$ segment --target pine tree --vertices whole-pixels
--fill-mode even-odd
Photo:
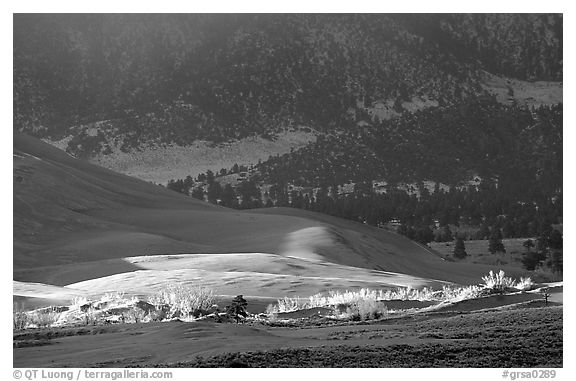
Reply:
[[[533,241],[530,239],[527,240],[523,242],[523,246],[525,247],[527,252],[530,252],[533,247],[535,246]]]
[[[464,259],[467,255],[465,247],[464,240],[462,237],[457,237],[456,240],[454,249],[453,254],[454,257],[458,259]]]
[[[230,184],[226,184],[223,189],[221,198],[222,200],[222,204],[227,207],[233,207],[235,203],[236,199],[236,195],[234,190]]]
[[[551,270],[555,273],[560,273],[560,275],[563,271],[563,255],[561,251],[553,251],[551,257],[550,264]]]
[[[198,187],[194,188],[191,195],[195,198],[203,201],[204,199],[204,191],[202,187]]]
[[[524,266],[527,270],[532,271],[542,265],[542,263],[546,258],[546,254],[542,252],[529,251],[523,254],[522,262]]]
[[[502,242],[502,235],[500,229],[497,227],[493,227],[490,237],[489,242],[489,252],[493,254],[497,252],[507,253],[506,252],[506,250]]]
[[[557,230],[552,230],[549,235],[549,248],[557,250],[561,250],[563,246],[563,240],[562,233],[561,233]]]
[[[186,193],[189,193],[189,190],[193,187],[194,183],[194,179],[189,175],[184,179],[184,187],[186,191]]]
[[[220,183],[216,181],[213,181],[209,183],[209,184],[207,192],[208,201],[212,203],[216,203],[218,198],[220,198],[222,193],[222,189]]]
[[[206,175],[206,180],[208,183],[209,184],[213,182],[215,178],[214,174],[211,170],[207,170]]]

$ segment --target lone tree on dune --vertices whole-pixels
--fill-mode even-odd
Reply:
[[[235,319],[238,324],[242,317],[247,318],[247,314],[246,310],[247,302],[243,297],[243,295],[237,295],[232,301],[231,305],[227,306],[226,309],[228,316],[229,316]]]
[[[467,255],[465,247],[464,240],[462,237],[457,237],[456,240],[454,249],[453,254],[454,257],[458,259],[464,259]]]

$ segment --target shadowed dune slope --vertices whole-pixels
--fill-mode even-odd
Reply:
[[[346,247],[356,253],[371,266],[360,266],[379,270],[396,272],[424,278],[440,280],[463,284],[476,284],[491,270],[496,270],[492,266],[479,264],[450,262],[444,260],[426,247],[395,233],[367,225],[319,213],[289,208],[267,208],[250,211],[255,214],[281,216],[297,216],[329,226],[340,234],[339,238],[340,242],[345,242]],[[347,263],[346,253],[326,247],[319,247],[315,252],[336,259],[335,262],[354,266],[355,264]],[[516,268],[503,265],[497,268],[504,270],[507,274],[517,278],[525,274]]]
[[[177,244],[153,233],[144,239],[129,236],[139,232],[131,226],[118,224],[113,221],[92,217],[87,212],[97,210],[124,210],[128,208],[144,207],[150,210],[208,210],[217,208],[157,186],[72,158],[65,153],[38,140],[24,135],[14,135],[13,193],[14,231],[14,269],[28,268],[35,266],[111,257],[124,256],[123,249],[131,246],[144,248],[153,245],[154,241],[163,242],[166,247]]]
[[[238,211],[207,204],[156,185],[122,175],[71,157],[64,152],[31,137],[14,135],[14,280],[62,285],[68,284],[65,279],[58,279],[64,266],[94,262],[95,273],[81,272],[70,283],[138,270],[137,265],[127,263],[119,267],[115,259],[144,255],[188,253],[270,253],[323,261],[350,266],[412,275],[417,277],[463,283],[476,283],[489,267],[445,262],[428,250],[398,235],[358,223],[316,213],[292,209],[274,208],[262,210]]]

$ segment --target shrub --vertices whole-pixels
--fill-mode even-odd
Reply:
[[[96,309],[94,307],[90,306],[90,307],[86,309],[83,313],[82,318],[82,323],[85,325],[96,325],[99,321],[99,316]]]
[[[269,307],[271,312],[289,312],[304,309],[319,307],[328,307],[340,305],[349,305],[361,301],[369,300],[374,302],[378,301],[393,300],[414,300],[425,301],[442,300],[442,292],[436,291],[429,288],[417,289],[413,289],[409,287],[401,287],[391,290],[372,290],[367,288],[363,288],[357,291],[330,291],[327,295],[319,293],[311,296],[307,299],[285,297],[277,301],[277,306],[273,307]]]
[[[478,298],[481,294],[482,288],[478,286],[472,285],[465,287],[458,287],[444,286],[440,294],[440,299],[443,301],[447,301],[454,302],[471,299]]]
[[[149,314],[149,321],[154,322],[160,322],[166,318],[164,311],[156,309],[157,310],[150,311]]]
[[[75,310],[80,311],[86,313],[88,309],[93,309],[92,303],[88,301],[87,297],[81,296],[80,297],[76,297],[72,300],[72,304],[70,307],[71,310]]]
[[[277,313],[278,315],[279,311],[278,305],[269,304],[266,309],[266,315],[270,318],[277,318]]]
[[[431,289],[426,287],[419,289],[414,289],[410,287],[399,287],[393,290],[388,290],[381,294],[378,299],[381,300],[409,300],[428,301],[437,300],[439,294]]]
[[[388,311],[386,306],[381,302],[376,301],[374,300],[367,299],[363,300],[359,300],[353,303],[346,308],[345,314],[336,313],[336,316],[342,318],[342,317],[356,321],[360,320],[364,321],[372,319],[377,319],[385,315]],[[337,311],[337,307],[335,310]]]
[[[61,314],[61,313],[52,308],[46,311],[37,311],[29,314],[30,323],[35,325],[40,328],[52,326],[55,322],[57,322]]]
[[[171,315],[176,316],[180,315],[187,316],[193,314],[198,316],[207,312],[214,304],[216,300],[212,290],[201,286],[187,286],[175,284],[170,284],[150,297],[148,301],[156,307],[160,309],[164,306],[169,306]]]
[[[139,323],[144,321],[147,315],[145,311],[138,307],[134,306],[128,310],[124,316],[125,320],[123,320],[127,323]],[[151,317],[148,318],[151,320]]]
[[[295,298],[285,297],[283,298],[278,300],[277,303],[277,312],[290,312],[298,310],[303,308],[307,308],[305,303],[302,303],[299,298]],[[311,299],[314,297],[310,297]]]
[[[16,330],[20,330],[25,328],[29,325],[30,321],[30,319],[28,313],[23,309],[21,305],[16,305],[18,304],[14,303],[13,308],[13,329]]]
[[[377,319],[385,315],[388,311],[386,306],[381,302],[376,301],[372,300],[360,300],[353,305],[357,308],[360,316],[361,320]]]
[[[524,291],[530,290],[534,287],[534,283],[530,277],[524,278],[525,277],[521,277],[519,281],[517,283],[515,287],[516,287],[516,289]]]
[[[484,282],[484,287],[492,291],[493,292],[502,293],[510,289],[515,287],[516,283],[512,278],[505,276],[505,271],[501,270],[496,274],[491,270],[488,275],[481,278]]]
[[[414,289],[407,287],[400,287],[395,289],[379,290],[372,290],[365,288],[355,291],[331,291],[326,294],[315,294],[306,299],[302,298],[292,298],[286,297],[279,299],[276,305],[269,305],[266,312],[270,316],[277,317],[278,313],[287,312],[318,307],[332,307],[336,316],[345,315],[362,319],[361,310],[365,309],[369,310],[374,306],[381,305],[381,301],[392,300],[407,300],[449,302],[455,302],[479,297],[486,293],[483,289],[492,292],[504,292],[511,289],[529,289],[532,285],[530,278],[522,278],[517,284],[511,277],[506,277],[503,270],[496,274],[491,271],[487,276],[483,277],[484,285],[456,286],[445,285],[441,290],[434,290],[430,288]],[[348,312],[342,311],[342,307],[348,308]]]

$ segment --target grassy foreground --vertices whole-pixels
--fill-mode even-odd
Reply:
[[[364,336],[375,341],[383,336],[405,332],[414,332],[425,343],[414,345],[405,344],[386,346],[368,345],[364,346],[348,345],[325,346],[313,348],[289,348],[266,351],[227,354],[211,357],[197,357],[193,360],[163,366],[178,367],[492,367],[562,367],[563,340],[562,331],[562,307],[549,307],[530,309],[477,313],[430,319],[426,321],[408,322],[398,329],[384,329],[380,332],[372,330],[348,332],[337,332],[332,339],[344,342],[353,337]]]
[[[505,309],[465,312],[431,312],[369,321],[343,322],[337,325],[326,322],[313,326],[277,327],[254,321],[241,324],[224,324],[206,321],[198,322],[165,322],[62,328],[47,328],[19,331],[14,334],[14,367],[46,367],[517,367],[563,367],[563,306],[543,306],[543,301],[526,305],[510,306]]]

